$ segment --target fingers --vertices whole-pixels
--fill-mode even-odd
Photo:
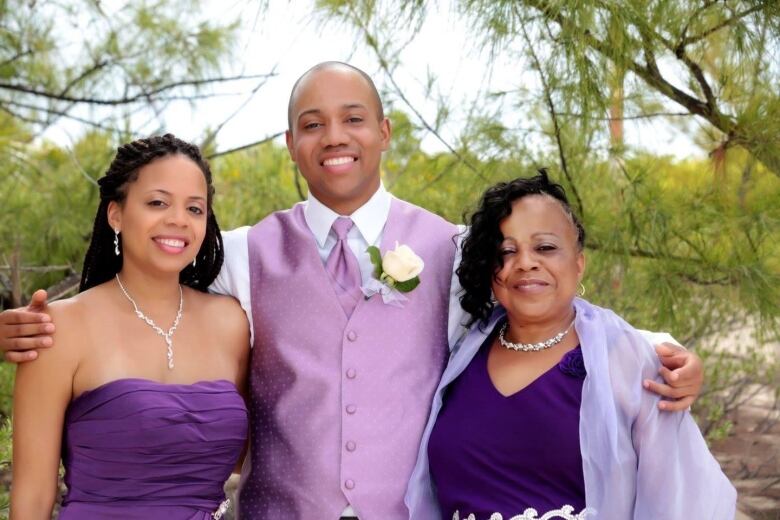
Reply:
[[[663,411],[675,412],[680,411],[685,411],[691,406],[694,401],[694,397],[688,397],[674,401],[661,400],[658,405],[659,409]]]
[[[686,352],[686,349],[678,345],[668,342],[664,342],[654,346],[657,353],[659,357],[664,356],[672,356],[678,354],[682,352]]]
[[[670,371],[670,379],[664,375],[664,370],[669,371],[663,366],[660,372],[666,381],[676,385],[701,385],[703,381],[703,365],[701,359],[695,354],[687,351],[680,367]]]
[[[19,324],[5,325],[3,329],[3,335],[7,337],[9,341],[14,338],[19,338],[37,336],[45,336],[53,334],[55,330],[55,327],[53,323],[48,322],[46,323]]]
[[[694,394],[695,387],[693,385],[682,387],[676,387],[648,379],[643,381],[643,387],[647,390],[668,399],[676,400],[682,398],[686,398]]]
[[[44,289],[39,289],[33,293],[30,303],[28,305],[29,310],[45,310],[47,302],[47,293]]]
[[[4,350],[7,352],[32,350],[42,348],[48,348],[53,346],[53,340],[51,336],[34,336],[36,337],[16,338],[7,338],[3,343]]]
[[[14,363],[21,363],[31,361],[36,359],[38,355],[37,351],[33,350],[28,351],[9,351],[4,354],[4,358],[7,362]]]
[[[0,315],[0,325],[4,326],[7,325],[30,324],[35,323],[46,323],[51,322],[51,317],[47,314],[40,312],[30,311],[22,309],[12,309],[1,312]]]

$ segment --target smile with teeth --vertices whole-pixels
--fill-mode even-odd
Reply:
[[[323,161],[322,166],[336,166],[346,164],[357,161],[356,157],[337,157],[335,158],[330,158]]]
[[[157,238],[155,239],[159,244],[163,245],[176,248],[183,248],[186,246],[186,242],[180,239],[164,238]]]

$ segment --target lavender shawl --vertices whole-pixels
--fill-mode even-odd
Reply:
[[[734,519],[736,504],[736,492],[709,451],[697,426],[689,412],[659,412],[657,405],[660,397],[642,389],[641,379],[658,379],[659,361],[652,347],[639,332],[610,310],[595,306],[582,299],[575,299],[574,305],[577,312],[575,327],[580,340],[587,374],[583,387],[579,429],[587,507],[592,511],[587,517],[606,520],[713,519]],[[444,390],[468,365],[496,324],[506,312],[498,307],[484,329],[474,326],[460,343],[452,350],[448,365],[434,396],[431,413],[423,437],[405,499],[412,520],[432,520],[441,518],[430,478],[427,456],[428,442],[433,425],[442,405]]]

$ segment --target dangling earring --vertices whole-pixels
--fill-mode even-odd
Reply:
[[[115,235],[114,242],[115,249],[114,250],[116,256],[120,256],[119,241],[119,231],[115,229],[114,231]]]
[[[197,256],[193,259],[192,266],[193,268],[196,267]]]
[[[580,281],[578,290],[577,292],[578,296],[582,297],[585,295],[586,291],[585,287]]]

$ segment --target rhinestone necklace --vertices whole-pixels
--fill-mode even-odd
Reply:
[[[543,341],[535,343],[516,343],[510,342],[505,339],[505,333],[507,329],[508,322],[503,325],[499,334],[499,342],[505,348],[517,351],[532,352],[544,350],[560,343],[570,330],[574,324],[575,320],[572,320],[569,326],[563,331],[553,337]]]
[[[123,285],[117,273],[115,276],[121,290],[126,298],[130,301],[134,308],[135,313],[137,317],[146,323],[158,334],[163,337],[167,346],[167,362],[168,368],[172,370],[174,367],[172,337],[180,321],[182,315],[183,299],[183,295],[180,283],[179,288],[180,298],[178,310],[173,325],[166,332],[151,319],[138,309],[137,304],[129,294]]]

